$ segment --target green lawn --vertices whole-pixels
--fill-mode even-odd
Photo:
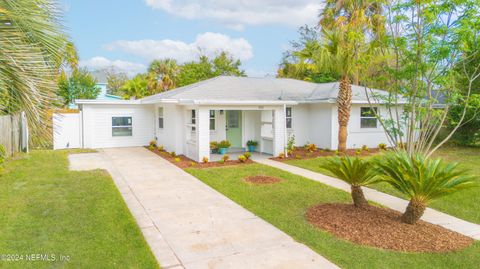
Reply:
[[[99,170],[84,172],[76,172],[68,171],[67,151],[35,151],[6,162],[4,171],[0,173],[0,207],[2,211],[0,218],[0,254],[12,254],[23,255],[24,261],[0,261],[0,267],[7,268],[159,268],[157,262],[117,189],[107,172]],[[55,255],[56,261],[25,261],[27,254],[49,254],[50,260]],[[69,261],[58,261],[61,255],[69,257]]]
[[[356,245],[336,238],[327,233],[315,228],[305,221],[304,216],[307,208],[317,203],[338,202],[350,202],[349,194],[314,181],[303,178],[278,169],[258,164],[205,169],[190,168],[185,170],[252,212],[290,235],[298,241],[303,243],[343,268],[477,268],[480,263],[480,242],[475,243],[472,247],[459,252],[438,254],[416,254],[388,251]],[[243,183],[243,177],[260,174],[273,176],[283,179],[282,183],[260,186]]]
[[[475,188],[464,190],[446,197],[441,198],[428,206],[465,220],[480,224],[480,212],[479,208],[480,202],[480,188]],[[469,173],[476,176],[476,180],[480,183],[480,148],[445,147],[435,153],[435,157],[440,157],[450,162],[459,162],[462,169],[468,169]],[[332,176],[328,171],[320,168],[319,165],[325,161],[324,157],[314,159],[296,160],[285,161],[286,163]],[[404,195],[400,193],[387,184],[382,183],[370,187],[405,199]]]

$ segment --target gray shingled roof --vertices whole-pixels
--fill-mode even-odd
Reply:
[[[281,100],[303,102],[317,102],[330,100],[334,101],[338,94],[339,86],[339,82],[327,83],[313,83],[299,80],[283,78],[261,78],[220,76],[214,78],[158,94],[141,99],[141,102],[151,103],[164,100],[181,100],[204,101],[277,101]],[[364,87],[360,86],[352,85],[353,101],[367,101]],[[376,93],[385,94],[386,92],[378,90],[374,90]]]

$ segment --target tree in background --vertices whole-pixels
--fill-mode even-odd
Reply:
[[[122,72],[118,72],[112,68],[107,70],[106,69],[107,83],[107,90],[108,94],[119,96],[121,96],[122,95],[121,88],[128,80],[128,78],[127,74]]]
[[[384,1],[366,0],[368,1],[346,0],[327,0],[325,7],[320,16],[320,24],[322,28],[322,43],[315,54],[316,60],[322,70],[327,70],[332,73],[339,75],[340,79],[339,93],[337,98],[339,131],[338,134],[338,150],[342,152],[346,151],[347,133],[347,126],[349,121],[352,95],[351,86],[351,81],[353,78],[354,84],[359,84],[359,70],[362,62],[369,57],[365,56],[373,52],[372,45],[376,44],[375,40],[384,33],[384,18],[382,12],[382,6]]]
[[[96,85],[97,83],[96,79],[89,73],[87,69],[77,69],[72,72],[71,76],[67,78],[63,73],[60,75],[58,85],[58,90],[57,94],[62,100],[63,105],[66,106],[73,103],[75,99],[95,99],[99,94],[101,89]]]
[[[148,70],[148,77],[149,83],[148,87],[150,92],[156,93],[169,90],[175,88],[177,83],[178,78],[177,78],[179,71],[179,67],[176,60],[166,58],[168,59],[155,60],[150,63]]]
[[[149,93],[147,87],[148,82],[147,78],[145,74],[137,74],[133,79],[126,81],[126,82],[120,89],[121,96],[125,99],[139,99],[149,95]]]
[[[308,81],[310,82],[321,83],[337,81],[339,78],[339,74],[321,68],[317,61],[318,59],[317,54],[319,53],[321,45],[321,34],[318,27],[310,27],[307,25],[300,28],[299,31],[300,37],[298,41],[290,41],[292,49],[288,50],[285,52],[281,63],[277,72],[277,77],[284,78],[291,78]]]
[[[41,143],[47,137],[52,136],[49,128],[47,111],[51,106],[51,99],[54,95],[56,90],[56,79],[59,73],[59,68],[68,53],[70,46],[62,27],[59,23],[61,20],[58,7],[55,1],[49,0],[25,0],[19,1],[13,0],[0,1],[0,15],[1,19],[0,28],[0,80],[0,113],[12,114],[24,111],[27,117],[33,143]]]

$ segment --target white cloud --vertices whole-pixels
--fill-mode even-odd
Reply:
[[[98,56],[84,61],[80,61],[80,66],[85,67],[91,70],[97,70],[102,69],[113,68],[118,71],[127,73],[130,77],[131,76],[145,71],[146,69],[145,65],[126,61],[118,60],[113,61],[103,57]]]
[[[273,24],[282,24],[297,27],[306,24],[312,24],[317,21],[318,14],[322,6],[321,1],[315,0],[244,0],[240,1],[236,0],[169,0],[145,0],[146,4],[152,8],[162,10],[173,15],[189,19],[211,19],[219,21],[226,24],[229,28],[243,29],[243,24],[250,25]]]
[[[243,38],[232,38],[224,34],[207,32],[197,36],[195,41],[191,43],[186,43],[182,41],[166,39],[162,40],[119,40],[105,46],[106,50],[118,50],[141,57],[148,60],[167,58],[173,58],[181,63],[197,59],[200,55],[213,56],[222,51],[226,51],[234,58],[244,61],[253,58],[253,49],[250,43]]]

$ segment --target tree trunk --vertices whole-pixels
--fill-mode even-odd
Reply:
[[[351,86],[349,78],[347,76],[343,76],[340,83],[340,87],[337,99],[338,111],[338,121],[339,125],[338,142],[338,152],[346,152],[347,132],[347,128],[350,116],[350,112],[352,96]]]
[[[355,206],[361,208],[367,207],[368,206],[368,202],[366,199],[360,186],[351,185],[351,194],[354,205]]]
[[[422,216],[424,212],[426,207],[425,203],[422,202],[412,198],[409,203],[404,213],[401,218],[402,222],[409,224],[415,224]]]

